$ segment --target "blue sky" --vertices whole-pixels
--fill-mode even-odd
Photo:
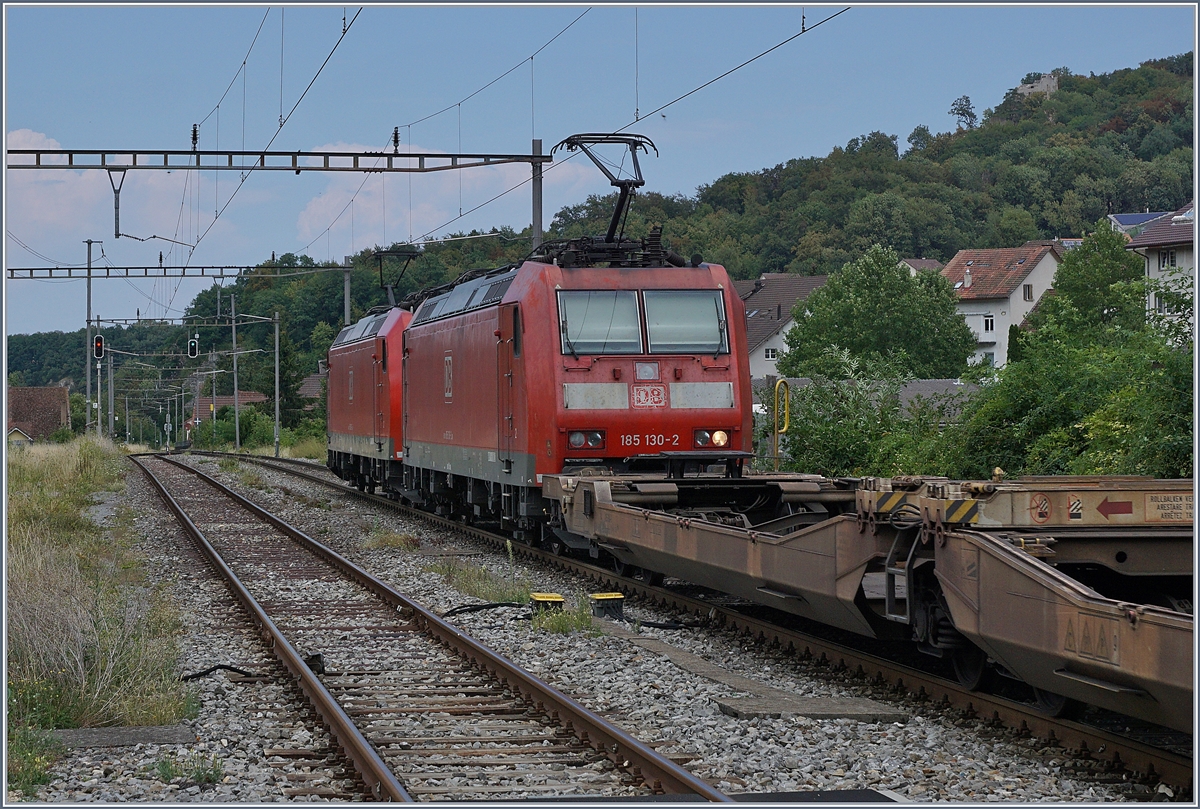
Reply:
[[[797,157],[819,156],[857,136],[878,129],[904,140],[919,123],[941,132],[955,127],[949,104],[965,93],[981,115],[1030,71],[1106,72],[1194,49],[1196,12],[1192,5],[945,6],[858,6],[814,28],[844,6],[543,6],[442,7],[367,6],[276,139],[272,150],[380,150],[398,125],[404,151],[527,153],[535,136],[549,148],[571,133],[619,128],[801,31],[801,13],[811,31],[705,89],[628,127],[653,139],[661,155],[641,160],[649,191],[686,194],[730,171],[753,171]],[[7,6],[5,10],[5,133],[9,148],[188,149],[192,124],[202,122],[200,148],[263,149],[342,34],[343,6]],[[214,225],[213,217],[237,185],[236,174],[130,172],[121,194],[121,231],[138,236],[163,235],[196,247],[114,237],[112,194],[104,172],[5,172],[6,266],[48,266],[14,240],[65,266],[86,260],[85,238],[105,241],[96,266],[153,265],[162,249],[166,264],[252,264],[289,250],[324,260],[393,240],[531,222],[528,185],[458,220],[458,215],[527,178],[528,168],[520,165],[425,175],[372,175],[359,192],[362,174],[252,174]],[[86,316],[84,282],[6,281],[6,333],[80,329]],[[103,317],[176,316],[206,282],[105,280],[93,283],[93,312]],[[561,208],[609,188],[590,162],[556,162],[545,175],[545,222]],[[410,127],[411,123],[464,99],[517,64],[515,71],[450,111]]]

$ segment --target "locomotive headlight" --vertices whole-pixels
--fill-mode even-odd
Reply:
[[[697,430],[694,435],[695,444],[698,446],[708,446],[710,443],[712,438],[710,434],[707,430]]]
[[[637,362],[635,365],[635,375],[637,380],[659,380],[659,366],[657,362]]]
[[[580,431],[574,431],[569,433],[568,440],[570,447],[576,449],[582,448],[586,442],[586,438],[584,432]]]
[[[727,445],[729,440],[728,434],[722,430],[718,430],[713,432],[711,437],[713,445],[719,447],[723,447]]]
[[[586,436],[587,444],[589,448],[595,449],[604,448],[604,434],[600,431],[589,431]]]

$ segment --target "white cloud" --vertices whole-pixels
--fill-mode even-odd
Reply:
[[[7,149],[28,149],[61,150],[59,142],[40,133],[27,129],[20,129],[7,133],[6,138]]]

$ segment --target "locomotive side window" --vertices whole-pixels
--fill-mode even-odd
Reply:
[[[729,349],[721,292],[717,290],[648,290],[643,293],[645,303],[647,332],[650,353],[727,353]]]
[[[631,291],[559,291],[560,330],[563,354],[631,354],[642,353],[640,322],[636,292]]]
[[[521,323],[519,309],[514,307],[512,311],[513,329],[513,356],[519,358],[521,355]]]

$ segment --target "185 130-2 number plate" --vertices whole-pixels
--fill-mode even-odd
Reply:
[[[681,437],[677,434],[621,434],[619,438],[620,446],[627,447],[679,447]]]

